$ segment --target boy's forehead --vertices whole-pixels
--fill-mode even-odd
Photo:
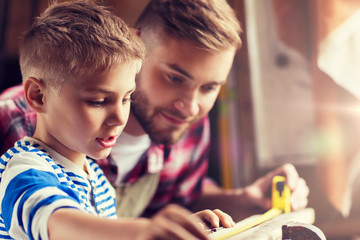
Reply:
[[[134,60],[132,61],[128,61],[114,66],[106,70],[101,71],[97,71],[91,70],[71,77],[64,82],[75,87],[86,89],[95,89],[100,87],[105,88],[109,87],[113,84],[115,84],[120,81],[121,83],[131,87],[133,87],[129,85],[135,85],[135,75],[140,69],[142,61],[138,60]]]
[[[101,69],[95,70],[91,67],[88,67],[81,70],[76,74],[72,76],[70,76],[68,80],[70,81],[77,82],[92,82],[101,81],[101,79],[108,76],[113,74],[118,71],[124,69],[128,69],[129,71],[133,71],[138,72],[140,69],[142,65],[142,60],[138,59],[132,59],[134,60],[120,61],[116,62],[111,65],[106,67],[106,69]]]

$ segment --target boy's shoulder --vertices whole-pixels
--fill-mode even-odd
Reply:
[[[46,152],[41,146],[41,145],[34,141],[29,137],[24,137],[24,138],[16,142],[14,146],[4,153],[1,157],[0,165],[0,169],[5,169],[6,166],[10,160],[15,159],[27,159],[29,158],[33,161],[29,162],[33,164],[35,159],[45,159],[50,157]],[[1,177],[2,172],[1,170],[0,175]]]
[[[3,157],[7,158],[11,158],[11,157],[19,154],[28,153],[37,155],[42,156],[48,156],[45,149],[35,140],[31,137],[26,136],[21,139],[15,142],[14,146],[2,155],[2,159]]]

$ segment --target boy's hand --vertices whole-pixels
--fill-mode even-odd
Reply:
[[[188,240],[195,239],[204,240],[208,239],[205,233],[188,210],[176,205],[169,205],[164,208],[157,214],[151,218],[149,223],[145,229],[141,231],[139,239],[155,239],[159,240],[163,239],[166,240],[170,239],[179,240]]]
[[[217,228],[221,226],[226,228],[233,227],[235,224],[231,216],[218,209],[216,209],[212,211],[210,210],[204,210],[193,214],[193,216],[195,216],[201,220],[206,226],[205,228],[209,227],[212,228]]]

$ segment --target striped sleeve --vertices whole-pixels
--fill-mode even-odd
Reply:
[[[77,193],[69,188],[67,184],[59,182],[59,174],[48,164],[44,164],[45,160],[35,154],[29,152],[26,152],[15,155],[6,165],[6,171],[2,172],[0,189],[1,209],[2,220],[6,230],[13,239],[48,239],[47,226],[48,218],[53,211],[59,208],[69,207],[80,209],[80,201]]]

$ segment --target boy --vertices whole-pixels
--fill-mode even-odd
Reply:
[[[37,19],[23,37],[20,49],[20,63],[26,101],[37,114],[37,125],[33,137],[26,137],[19,141],[1,157],[0,168],[0,197],[1,201],[0,214],[0,233],[2,239],[121,239],[147,238],[166,239],[171,238],[206,239],[206,235],[183,208],[170,206],[151,219],[124,219],[116,221],[116,207],[115,192],[94,159],[106,158],[129,118],[130,98],[135,89],[135,75],[139,70],[146,51],[141,42],[127,27],[124,22],[102,7],[85,1],[77,1],[52,5]],[[221,222],[226,226],[232,226],[231,218],[219,211],[203,211],[196,215],[216,226]]]

